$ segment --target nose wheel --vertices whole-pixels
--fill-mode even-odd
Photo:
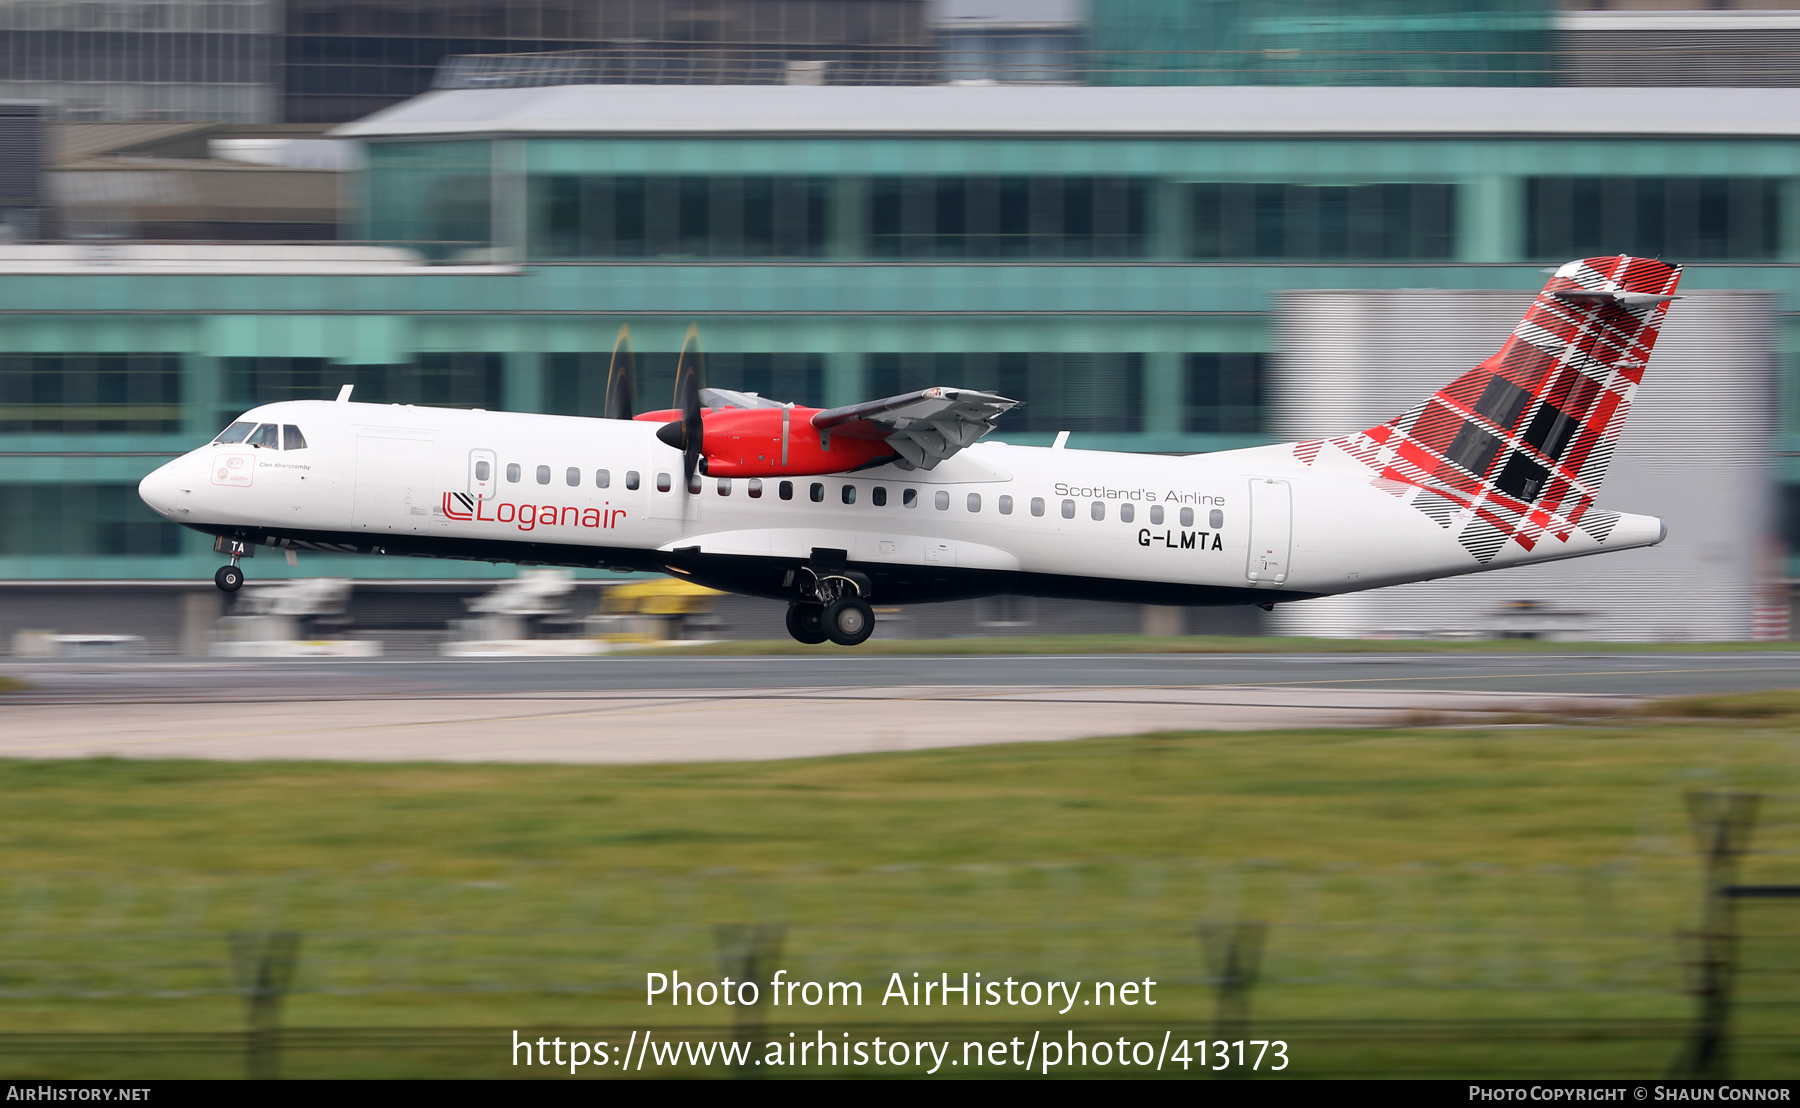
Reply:
[[[214,580],[217,588],[226,593],[233,593],[239,590],[244,582],[244,575],[238,564],[241,558],[247,556],[250,552],[245,542],[238,540],[226,540],[221,538],[215,546],[215,550],[223,550],[229,553],[231,563],[216,570]]]

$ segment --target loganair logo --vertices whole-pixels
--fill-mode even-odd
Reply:
[[[542,526],[580,527],[606,529],[614,528],[628,515],[623,509],[524,504],[505,502],[491,503],[480,497],[458,492],[445,492],[441,504],[443,516],[451,520],[511,524],[521,531],[530,531]]]

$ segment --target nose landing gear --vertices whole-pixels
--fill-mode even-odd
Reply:
[[[240,540],[229,540],[219,539],[214,549],[228,551],[230,558],[230,564],[219,568],[215,574],[214,580],[217,588],[226,593],[233,593],[239,590],[244,582],[244,572],[238,567],[239,560],[250,553],[247,544]]]
[[[870,591],[869,579],[859,572],[838,567],[824,568],[807,565],[799,568],[791,582],[799,587],[800,599],[790,603],[786,619],[787,630],[795,640],[811,645],[830,641],[842,646],[858,646],[870,638],[874,628],[874,614],[866,598]]]

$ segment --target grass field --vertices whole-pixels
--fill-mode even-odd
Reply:
[[[1312,638],[1308,637],[1187,635],[1166,637],[1131,635],[1044,635],[905,640],[883,638],[878,635],[857,648],[843,648],[831,644],[807,645],[790,640],[730,640],[698,645],[647,648],[650,653],[721,655],[798,655],[843,652],[894,655],[978,655],[1161,654],[1422,653],[1580,653],[1607,652],[1686,653],[1792,651],[1796,646],[1789,642],[1597,643],[1512,639],[1425,640]]]
[[[651,767],[378,765],[93,761],[0,762],[0,935],[0,1076],[228,1075],[242,1071],[228,932],[274,928],[302,933],[297,975],[282,1023],[297,1029],[286,1066],[297,1074],[509,1075],[503,1041],[512,1027],[730,1027],[724,1009],[645,1008],[644,974],[721,975],[718,924],[783,926],[780,964],[793,978],[863,982],[863,1007],[766,1010],[771,1033],[932,1023],[969,1027],[998,1019],[1051,1032],[1106,1023],[1205,1035],[1216,1014],[1197,922],[1266,921],[1268,939],[1250,1009],[1258,1037],[1287,1037],[1296,1073],[1661,1076],[1688,1015],[1676,935],[1699,919],[1700,877],[1682,803],[1688,788],[1749,787],[1767,795],[1745,881],[1800,882],[1800,692],[1695,700],[1575,726],[1177,734],[784,762]],[[1800,979],[1791,972],[1800,904],[1746,908],[1740,1071],[1792,1076],[1800,1066]],[[1158,1006],[1095,1013],[881,1007],[891,972],[1037,980],[1157,980]]]

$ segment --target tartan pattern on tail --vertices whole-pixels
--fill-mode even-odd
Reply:
[[[1374,484],[1391,492],[1396,483],[1422,490],[1411,503],[1440,526],[1449,528],[1479,564],[1487,564],[1511,540],[1529,552],[1542,542],[1567,542],[1577,526],[1603,543],[1617,517],[1591,510],[1681,274],[1680,267],[1649,259],[1615,255],[1571,262],[1558,269],[1499,352],[1389,423],[1328,441],[1369,470]],[[1305,442],[1295,452],[1310,466],[1318,448]]]

